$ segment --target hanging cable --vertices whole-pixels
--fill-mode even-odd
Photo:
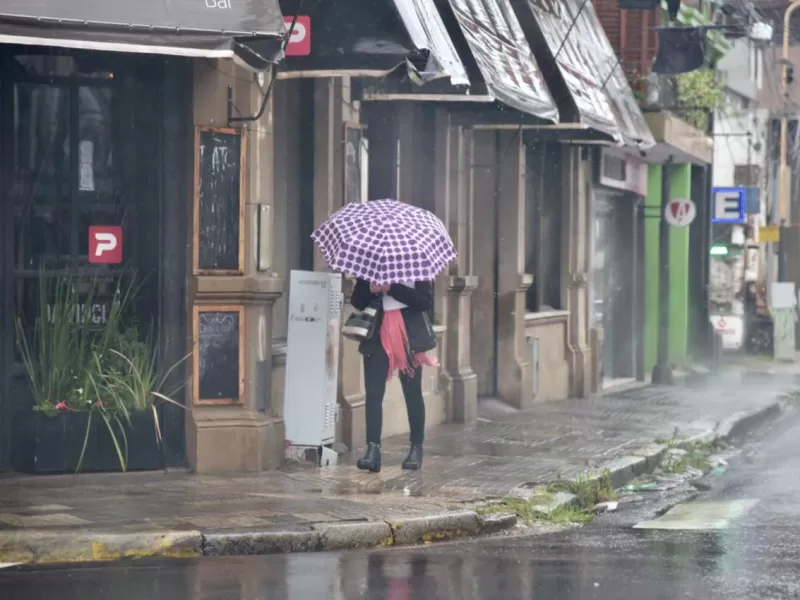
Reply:
[[[229,126],[234,123],[247,122],[253,122],[259,120],[263,115],[266,109],[271,93],[272,89],[277,78],[278,70],[278,64],[272,66],[269,83],[263,97],[259,111],[254,116],[233,117],[233,88],[229,85],[227,91],[228,96],[227,101],[227,121]],[[281,48],[281,52],[285,57],[285,52],[294,31],[299,16],[302,10],[304,0],[300,0],[297,9],[290,26],[284,38]]]
[[[559,47],[554,56],[554,60],[558,60],[557,59],[565,45],[568,38],[575,26],[588,1],[589,0],[583,0],[583,1],[577,13],[573,17],[568,29],[563,38],[561,42]]]

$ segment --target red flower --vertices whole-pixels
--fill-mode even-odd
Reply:
[[[105,408],[104,407],[104,405],[102,401],[98,400],[95,404],[94,406],[99,409]]]
[[[66,411],[70,410],[66,402],[67,401],[61,401],[55,407],[57,411]]]

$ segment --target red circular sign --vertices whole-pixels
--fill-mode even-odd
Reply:
[[[686,227],[692,223],[696,215],[696,206],[690,199],[673,199],[668,202],[664,210],[664,217],[670,226],[677,227]]]

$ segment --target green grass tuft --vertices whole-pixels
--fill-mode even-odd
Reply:
[[[617,495],[612,484],[611,471],[605,470],[599,477],[591,478],[582,474],[575,480],[566,480],[559,478],[542,490],[537,490],[535,495],[529,499],[509,497],[497,502],[491,503],[477,509],[478,514],[515,513],[520,521],[527,523],[574,524],[585,524],[591,522],[595,515],[594,507],[598,503],[616,499]],[[562,504],[551,510],[547,507],[555,500],[555,494],[565,492],[576,496],[570,503]]]

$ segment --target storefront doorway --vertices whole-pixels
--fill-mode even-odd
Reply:
[[[157,331],[166,356],[186,352],[184,328],[186,211],[191,147],[190,74],[187,61],[112,53],[51,51],[46,48],[0,46],[0,227],[0,471],[29,463],[31,398],[16,342],[17,322],[31,328],[41,313],[38,296],[41,280],[55,280],[67,276],[102,282],[101,288],[112,291],[119,278],[135,277],[139,285],[131,318]],[[118,228],[122,235],[118,258],[103,265],[90,260],[90,227]],[[161,421],[170,440],[167,455],[170,464],[183,462],[183,417],[166,410]],[[103,327],[109,299],[101,294],[90,305],[75,308],[98,328]]]
[[[620,193],[616,194],[595,191],[594,196],[592,299],[592,322],[594,327],[602,328],[604,338],[600,360],[600,372],[604,389],[635,380],[638,352],[636,292],[637,272],[639,265],[636,256],[638,234],[636,224],[634,203],[628,194]]]

